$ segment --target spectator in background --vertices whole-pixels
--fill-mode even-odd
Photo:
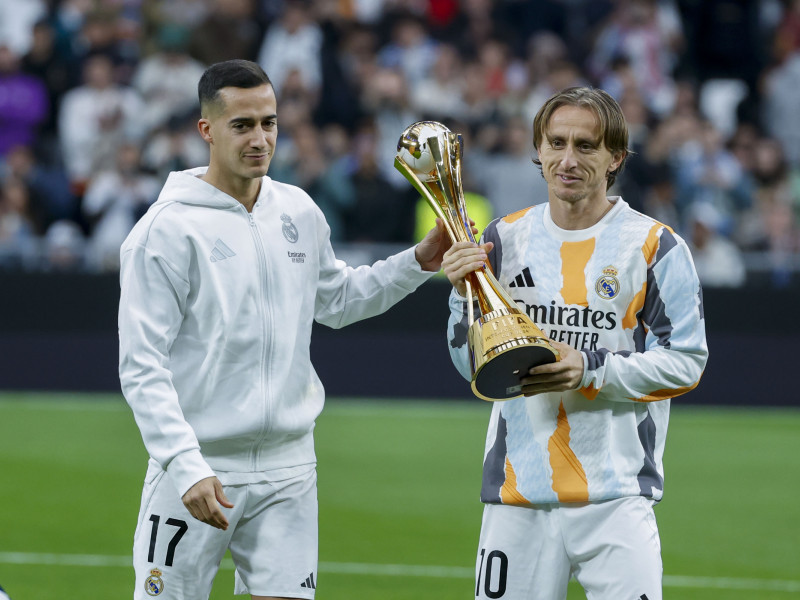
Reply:
[[[83,233],[79,225],[73,221],[67,220],[60,220],[53,223],[48,229],[44,237],[44,259],[43,270],[51,272],[71,272],[83,270],[86,265],[85,249],[86,241]]]
[[[464,82],[462,90],[463,108],[462,117],[465,122],[472,127],[476,127],[488,122],[493,122],[499,118],[499,113],[496,101],[490,96],[485,86],[484,70],[478,62],[473,60],[465,63],[463,73]]]
[[[677,88],[676,104],[672,113],[666,117],[655,121],[647,140],[645,153],[649,161],[654,164],[667,163],[671,165],[677,165],[684,144],[690,143],[695,144],[698,132],[701,128],[701,119],[697,105],[695,87],[687,82],[680,82]]]
[[[52,222],[61,219],[74,219],[77,215],[77,202],[70,190],[69,182],[62,169],[38,162],[30,146],[15,146],[6,156],[5,166],[0,171],[4,176],[16,178],[27,186],[30,200],[29,205],[30,214],[34,225],[34,230],[37,235],[42,235]]]
[[[502,40],[493,38],[485,41],[478,46],[477,50],[479,63],[483,71],[484,85],[489,97],[499,103],[509,91],[508,71],[510,63],[510,49]]]
[[[668,163],[652,164],[648,169],[651,185],[645,192],[642,209],[643,213],[668,226],[675,230],[680,229],[681,222],[676,204],[674,177]]]
[[[441,44],[439,48],[437,57],[430,71],[415,84],[412,84],[411,101],[413,109],[424,118],[439,120],[449,118],[460,119],[466,117],[466,110],[463,97],[464,82],[462,60],[455,47],[448,44]]]
[[[90,179],[82,204],[83,213],[90,225],[89,250],[90,265],[99,270],[115,270],[119,268],[119,254],[121,245],[134,225],[156,199],[160,190],[161,182],[150,174],[142,171],[140,164],[140,150],[138,144],[132,141],[124,141],[118,147],[115,153],[116,162],[112,169],[102,171]]]
[[[459,3],[459,10],[447,24],[441,34],[446,41],[455,45],[467,61],[476,59],[475,48],[504,30],[508,36],[514,27],[506,23],[499,23],[496,19],[497,4],[491,0],[464,0]]]
[[[523,100],[522,110],[525,115],[535,115],[545,100],[555,92],[547,81],[554,68],[558,65],[568,60],[568,49],[562,38],[550,31],[542,31],[535,34],[529,39],[526,47],[525,62],[527,70],[526,96]],[[573,65],[573,70],[579,77],[579,70]]]
[[[366,134],[362,126],[356,135],[360,142],[371,147],[376,154],[374,166],[382,172],[382,178],[398,188],[404,190],[410,187],[407,181],[393,166],[399,136],[406,127],[417,120],[417,115],[411,107],[409,85],[401,71],[396,69],[380,68],[374,73],[361,98],[364,108],[370,113],[374,127]],[[372,165],[365,160],[365,172],[371,176]],[[378,138],[373,137],[376,133]]]
[[[138,55],[131,55],[131,50],[126,41],[126,36],[122,35],[123,23],[120,12],[117,7],[101,4],[92,4],[82,20],[79,31],[72,37],[71,51],[82,68],[90,57],[100,54],[107,56],[111,59],[117,74],[118,81],[128,83],[134,66],[138,59]]]
[[[21,72],[19,57],[7,46],[0,45],[0,161],[14,146],[35,144],[40,125],[46,120],[49,108],[47,91],[43,82],[38,78]]]
[[[533,85],[544,80],[550,72],[553,66],[558,62],[569,59],[569,51],[563,38],[551,31],[541,31],[532,35],[527,42],[525,56],[528,69],[529,80]]]
[[[381,153],[378,147],[381,142],[380,131],[374,122],[366,121],[360,127],[353,139],[355,167],[352,177],[355,194],[355,201],[352,212],[346,220],[346,240],[355,242],[404,243],[412,239],[414,231],[415,203],[418,196],[415,190],[409,185],[399,187],[391,184],[382,169],[383,165],[379,164]]]
[[[649,189],[654,185],[652,179],[652,165],[649,161],[646,152],[646,146],[651,133],[650,129],[651,115],[637,88],[631,88],[618,100],[628,125],[630,153],[624,170],[620,174],[611,192],[622,196],[634,210],[643,211],[643,201],[647,197]],[[672,225],[678,224],[673,221]]]
[[[84,85],[72,89],[65,95],[59,115],[59,130],[62,154],[67,174],[78,196],[82,194],[88,180],[97,172],[113,165],[117,146],[123,138],[131,139],[145,135],[141,116],[145,109],[141,98],[135,89],[115,83],[113,62],[107,55],[99,54],[87,58],[84,68]]]
[[[56,31],[49,20],[41,20],[34,25],[30,50],[22,59],[22,71],[39,79],[46,85],[50,109],[41,127],[42,141],[40,147],[45,153],[49,162],[53,163],[57,162],[57,116],[63,94],[80,83],[80,72],[75,61],[71,60],[67,53],[59,52],[56,43]]]
[[[287,0],[282,17],[270,26],[263,37],[258,56],[258,63],[269,73],[279,100],[282,101],[282,89],[291,72],[297,72],[303,87],[316,95],[322,85],[321,58],[320,52],[323,41],[322,29],[314,20],[311,13],[311,3],[307,0]]]
[[[710,203],[697,203],[690,208],[688,218],[688,228],[689,234],[687,242],[691,251],[697,273],[703,287],[741,287],[745,281],[746,273],[742,255],[738,247],[720,232],[726,225],[725,217]]]
[[[480,188],[484,190],[492,208],[492,213],[499,218],[547,200],[547,185],[539,170],[531,168],[531,161],[534,155],[533,143],[529,131],[529,126],[525,119],[517,117],[508,119],[503,126],[486,125],[477,131],[469,156],[465,161],[465,165]]]
[[[550,65],[543,79],[534,81],[530,85],[522,105],[522,113],[531,120],[546,100],[559,91],[572,87],[579,87],[587,84],[576,64],[567,59],[555,59]]]
[[[33,24],[46,15],[47,7],[45,0],[0,0],[0,46],[7,46],[15,55],[22,56],[31,48]]]
[[[211,9],[209,0],[143,0],[142,5],[143,14],[147,28],[153,31],[158,31],[163,25],[176,25],[190,31],[205,21]]]
[[[684,64],[701,81],[717,78],[734,78],[744,80],[753,92],[757,89],[760,70],[764,64],[766,48],[760,37],[760,12],[763,2],[734,0],[705,0],[696,2],[682,2],[686,27],[691,33],[691,42],[688,46]]]
[[[391,40],[378,51],[378,63],[381,67],[400,71],[410,86],[415,86],[428,75],[436,60],[438,51],[436,43],[420,19],[411,14],[402,14],[395,17],[391,25]]]
[[[35,234],[35,226],[30,211],[28,190],[24,182],[15,177],[7,177],[0,181],[0,267],[29,267],[36,262],[37,238]]]
[[[255,18],[256,13],[254,0],[210,0],[211,8],[205,18],[192,32],[189,44],[189,52],[192,57],[206,65],[231,59],[254,59],[256,55],[261,35],[260,28]]]
[[[673,106],[675,93],[672,73],[677,63],[677,57],[683,43],[682,25],[678,14],[671,2],[659,2],[655,0],[621,0],[608,22],[599,33],[589,60],[589,71],[600,82],[611,73],[616,60],[623,58],[629,64],[642,95],[649,109],[659,115],[668,114]]]
[[[782,62],[794,53],[800,50],[800,0],[786,0],[784,14],[774,34],[773,53],[778,62]]]
[[[195,88],[205,68],[202,64],[190,57],[186,51],[190,34],[188,30],[180,26],[168,24],[161,27],[156,37],[157,51],[141,61],[133,74],[132,85],[142,97],[147,99],[141,118],[146,130],[151,131],[164,126],[172,115],[180,116],[199,111],[199,103]]]
[[[716,226],[717,232],[729,236],[733,233],[741,213],[752,205],[752,181],[733,155],[724,145],[721,135],[709,121],[702,121],[700,126],[692,138],[683,144],[676,162],[678,197],[681,203],[680,209],[685,212],[693,205],[704,204],[711,205],[719,214],[720,223]]]
[[[342,241],[345,237],[345,218],[355,202],[355,191],[347,169],[346,162],[337,160],[337,156],[328,152],[319,131],[311,122],[297,124],[292,130],[290,144],[283,143],[281,153],[284,158],[271,169],[270,175],[274,180],[297,186],[308,193],[323,212],[330,227],[330,238],[332,242]]]
[[[154,132],[145,143],[142,155],[142,165],[164,181],[171,171],[180,171],[188,169],[197,164],[204,164],[208,162],[208,146],[197,134],[196,124],[199,118],[198,114],[175,115],[171,116],[165,125]]]
[[[363,76],[363,61],[374,64],[374,51],[376,36],[370,29],[352,21],[343,19],[339,12],[340,4],[327,4],[328,10],[321,10],[321,18],[320,27],[323,39],[320,48],[320,66],[321,80],[314,116],[315,122],[322,125],[332,123],[344,125],[350,131],[354,130],[361,114],[358,98]]]
[[[742,218],[735,238],[739,247],[747,250],[764,252],[768,258],[773,284],[780,288],[789,283],[791,271],[791,256],[799,250],[797,222],[793,207],[797,205],[800,198],[792,187],[790,177],[790,170],[781,146],[778,141],[768,138],[760,138],[755,143],[753,150],[753,175],[755,182],[755,204]]]
[[[89,14],[95,6],[95,2],[91,0],[63,0],[56,4],[51,12],[51,16],[54,28],[57,33],[57,44],[61,52],[74,56],[76,51],[74,47],[80,34],[81,29]]]
[[[764,121],[767,132],[781,143],[788,159],[794,165],[800,164],[800,119],[797,118],[800,113],[800,50],[787,57],[784,62],[766,73],[763,80],[764,85],[763,114]]]

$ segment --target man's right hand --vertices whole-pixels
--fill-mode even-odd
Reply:
[[[229,523],[220,506],[227,508],[233,508],[233,504],[226,498],[221,483],[217,477],[208,477],[197,482],[183,495],[182,500],[187,509],[193,517],[209,525],[223,530],[227,530]]]
[[[487,259],[488,254],[494,246],[493,241],[480,245],[465,240],[454,244],[446,251],[443,257],[442,266],[444,272],[453,286],[462,296],[466,296],[466,287],[465,278],[467,274],[480,269]]]

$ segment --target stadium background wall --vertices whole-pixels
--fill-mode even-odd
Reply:
[[[119,286],[117,275],[80,275],[0,273],[0,390],[120,391],[117,376],[117,309]],[[463,399],[472,397],[468,384],[452,369],[446,345],[445,332],[449,286],[443,279],[435,279],[380,317],[337,330],[316,325],[312,345],[312,358],[329,396]],[[699,387],[682,398],[681,403],[715,405],[800,406],[800,399],[793,384],[794,354],[798,349],[800,289],[775,290],[765,286],[734,290],[706,289],[704,295],[710,356],[708,368]]]

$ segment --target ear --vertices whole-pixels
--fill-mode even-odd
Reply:
[[[627,151],[620,151],[612,155],[612,160],[607,172],[609,174],[616,171],[620,166],[624,160],[627,155]]]
[[[198,122],[197,126],[199,132],[201,136],[207,143],[212,144],[213,140],[211,133],[211,122],[207,119],[201,118]]]

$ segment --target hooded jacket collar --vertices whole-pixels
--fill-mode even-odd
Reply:
[[[168,177],[155,204],[170,202],[178,202],[190,205],[221,209],[234,209],[242,205],[239,201],[199,177],[207,172],[208,167],[204,166],[182,171],[171,172]],[[271,191],[271,185],[272,181],[268,176],[264,176],[256,203],[261,202]]]

